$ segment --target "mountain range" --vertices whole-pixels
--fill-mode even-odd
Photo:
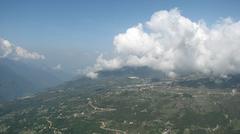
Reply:
[[[43,65],[43,66],[36,65],[32,63],[15,60],[7,59],[0,59],[0,99],[3,100],[16,99],[14,98],[29,95],[43,90],[47,88],[55,86],[61,83],[69,78],[69,76],[67,76],[63,73],[58,71],[58,72],[55,71]]]

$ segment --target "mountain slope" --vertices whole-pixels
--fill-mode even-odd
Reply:
[[[12,99],[16,97],[23,96],[29,94],[31,94],[35,92],[40,91],[45,88],[51,87],[56,85],[62,82],[62,81],[57,78],[56,76],[45,70],[29,64],[18,61],[11,60],[7,59],[1,59],[0,62],[0,98],[3,99]]]
[[[133,76],[145,78],[155,78],[162,79],[166,78],[166,76],[163,72],[151,69],[152,68],[146,67],[124,67],[119,69],[113,70],[105,70],[98,72],[100,78],[105,77],[129,77]]]
[[[15,73],[14,71],[7,67],[1,64],[0,65],[0,98],[5,100],[6,99],[12,99],[18,96],[21,96],[25,94],[26,93],[32,93],[32,89],[36,88],[35,87],[34,84],[29,81],[25,79],[21,76]]]
[[[225,89],[240,88],[240,74],[228,75],[227,77],[215,76],[209,76],[201,74],[196,74],[186,75],[179,76],[174,79],[169,79],[163,72],[154,70],[150,68],[146,67],[123,67],[123,68],[115,70],[107,70],[98,72],[99,76],[98,78],[100,79],[105,78],[118,78],[120,77],[125,78],[135,76],[135,77],[144,78],[151,80],[153,82],[157,82],[164,81],[168,80],[175,84],[188,87],[195,87],[193,88],[201,87],[205,87],[209,89]]]
[[[183,86],[194,87],[205,87],[209,89],[231,89],[236,88],[236,89],[240,88],[240,74],[236,74],[234,75],[229,75],[229,76],[225,78],[219,77],[207,77],[207,76],[195,79],[178,79],[180,80],[176,83]]]

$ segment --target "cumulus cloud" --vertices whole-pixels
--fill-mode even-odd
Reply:
[[[127,29],[125,33],[121,33],[115,36],[113,41],[114,47],[114,53],[115,57],[107,59],[100,55],[96,62],[96,64],[88,70],[87,76],[94,78],[97,77],[98,72],[102,70],[117,69],[126,66],[136,66],[134,67],[146,66],[156,70],[159,70],[166,73],[170,77],[175,77],[180,74],[193,73],[200,73],[214,75],[225,75],[229,74],[240,73],[240,21],[234,21],[230,18],[220,19],[217,23],[210,27],[209,27],[202,21],[195,22],[186,17],[182,16],[178,9],[174,9],[167,11],[165,10],[156,12],[151,16],[150,20],[144,23],[140,23]]]
[[[12,44],[7,40],[0,38],[0,58],[9,58],[17,60],[22,59],[33,59],[31,60],[45,59],[45,56],[40,54],[36,52],[32,52],[28,50],[18,46],[16,46]]]

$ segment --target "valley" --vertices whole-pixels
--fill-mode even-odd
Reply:
[[[66,133],[88,133],[95,134],[99,133],[142,134],[160,133],[165,134],[187,134],[191,133],[198,134],[210,134],[231,133],[236,134],[240,132],[240,109],[238,105],[240,101],[240,93],[231,90],[209,89],[202,87],[186,87],[176,84],[170,81],[160,82],[152,82],[147,79],[137,79],[121,78],[107,79],[85,81],[84,87],[79,80],[75,82],[75,86],[69,87],[68,84],[60,86],[53,90],[37,94],[36,96],[22,99],[17,101],[9,102],[9,104],[2,104],[0,110],[0,133],[53,133],[57,134]],[[80,83],[81,88],[77,87]]]

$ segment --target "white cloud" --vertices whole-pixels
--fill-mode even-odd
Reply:
[[[109,69],[116,69],[125,66],[147,66],[153,69],[162,71],[171,77],[175,77],[179,74],[184,73],[201,73],[215,75],[224,75],[236,73],[240,73],[240,21],[234,21],[230,18],[223,19],[219,21],[211,27],[207,27],[203,21],[195,22],[181,15],[178,9],[173,9],[169,11],[158,11],[151,16],[150,20],[142,24],[141,23],[126,30],[126,32],[118,34],[114,39],[114,50],[115,58],[104,59],[102,55],[97,59],[95,66],[91,68],[88,74],[92,74],[96,77],[98,71]]]
[[[86,76],[90,78],[94,79],[98,77],[98,73],[96,72],[91,71],[87,73],[86,72]]]
[[[51,69],[55,70],[62,70],[62,65],[60,64],[58,64]]]
[[[90,68],[92,67],[85,69],[87,70],[83,72],[85,73],[87,77],[93,78],[97,78],[98,74],[97,72],[103,70],[107,69],[108,70],[112,70],[121,68],[123,64],[121,59],[117,58],[113,58],[108,60],[104,59],[102,55],[100,55],[97,59],[97,61],[95,65],[93,66],[95,67]]]
[[[0,57],[7,57],[11,52],[12,54],[13,49],[12,51],[12,46],[9,41],[5,40],[0,38]]]
[[[12,44],[7,40],[0,38],[0,58],[9,58],[17,60],[22,59],[33,59],[31,60],[45,59],[45,56],[40,54],[36,52],[32,52],[28,50],[18,46],[16,46]]]

